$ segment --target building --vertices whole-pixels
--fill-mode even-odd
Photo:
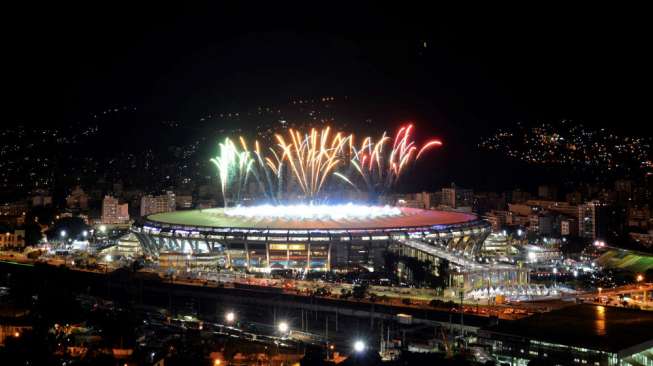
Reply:
[[[644,229],[648,229],[651,223],[651,219],[650,210],[648,207],[632,207],[628,209],[628,226],[632,227],[636,227]]]
[[[508,257],[517,254],[517,249],[512,245],[513,240],[510,236],[499,233],[491,233],[484,242],[481,250],[481,254],[488,256]]]
[[[474,194],[472,189],[465,189],[458,187],[452,183],[451,187],[447,188],[442,188],[442,200],[441,204],[452,208],[467,207],[472,207],[474,200]]]
[[[533,214],[538,212],[539,208],[538,206],[530,205],[529,205],[525,203],[511,203],[509,204],[508,205],[508,211],[514,215],[525,216],[529,216]]]
[[[628,180],[621,179],[615,181],[614,186],[615,191],[625,193],[627,197],[630,197],[631,193],[632,193],[633,187],[632,181]]]
[[[578,223],[579,227],[578,232],[579,237],[588,238],[594,240],[605,235],[604,229],[605,223],[605,219],[604,214],[605,204],[597,200],[594,200],[583,204],[578,205]]]
[[[501,211],[495,210],[486,214],[484,217],[491,225],[494,232],[501,231],[504,227],[508,225],[512,225],[512,214],[508,211]]]
[[[480,215],[484,215],[492,211],[497,210],[504,210],[506,205],[505,198],[493,192],[483,192],[474,194],[473,209],[474,212]]]
[[[15,201],[17,202],[5,203],[0,206],[0,215],[5,216],[24,216],[28,209],[27,203],[22,201]]]
[[[545,238],[546,242],[542,242],[537,245],[533,245],[529,244],[522,246],[525,256],[525,260],[531,263],[542,263],[560,260],[562,257],[561,246],[559,241],[547,238]]]
[[[519,189],[514,189],[516,190],[506,192],[506,199],[507,203],[517,203],[524,202],[531,198],[531,196],[529,192],[522,191]]]
[[[118,238],[116,245],[105,248],[101,253],[101,256],[110,255],[117,255],[134,258],[139,256],[143,254],[142,248],[137,238],[133,233],[130,232]]]
[[[565,201],[571,205],[577,205],[581,203],[582,201],[582,195],[579,191],[576,191],[565,194]]]
[[[633,232],[629,233],[629,235],[630,239],[642,246],[648,248],[652,248],[653,246],[653,230],[650,230],[646,233],[635,233]]]
[[[563,218],[560,222],[560,232],[561,236],[571,236],[573,237],[578,236],[578,230],[579,226],[577,220],[573,218]]]
[[[577,206],[566,202],[547,200],[527,200],[525,204],[532,207],[536,207],[540,210],[545,210],[569,216],[576,216],[578,210]]]
[[[434,203],[432,200],[433,193],[425,192],[417,192],[419,193],[396,194],[386,195],[379,197],[379,203],[394,206],[414,208],[427,209],[432,208]],[[354,201],[367,201],[362,197],[358,197],[349,196],[347,200]]]
[[[189,209],[193,208],[193,200],[192,195],[176,195],[175,198],[176,209]]]
[[[86,194],[79,185],[66,197],[66,204],[68,208],[85,210],[88,209],[88,202],[89,198],[87,194]]]
[[[108,195],[104,197],[102,205],[102,209],[101,224],[122,224],[128,222],[129,220],[128,203],[120,204],[117,198]]]
[[[614,365],[653,365],[653,312],[596,305],[583,304],[566,307],[549,312],[540,313],[515,321],[500,321],[492,325],[481,328],[478,332],[478,345],[487,348],[497,361],[497,364],[519,366],[530,364],[607,366]]]
[[[14,230],[12,231],[0,232],[0,248],[21,248],[25,246],[25,230]]]
[[[147,195],[142,197],[140,210],[141,216],[145,216],[158,213],[169,212],[175,211],[176,207],[176,199],[175,194],[171,191],[167,191],[166,194],[157,196]]]
[[[41,190],[36,190],[38,191],[33,192],[30,198],[31,203],[32,207],[47,206],[48,206],[52,205],[53,201],[52,200],[52,196],[50,195],[45,191]]]
[[[533,214],[529,215],[529,225],[528,230],[535,233],[539,235],[545,235],[549,236],[553,234],[553,225],[554,219],[552,215],[545,212],[541,213]]]
[[[550,200],[556,200],[557,196],[557,187],[556,187],[552,185],[542,185],[538,186],[538,195],[541,199]]]

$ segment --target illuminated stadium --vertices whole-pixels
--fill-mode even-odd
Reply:
[[[483,241],[490,231],[489,225],[472,214],[383,206],[347,205],[323,205],[265,206],[222,208],[162,213],[148,216],[132,228],[147,255],[158,256],[164,253],[184,254],[189,256],[204,255],[216,256],[219,266],[264,271],[276,269],[326,270],[361,265],[369,268],[382,263],[382,253],[387,249],[401,250],[416,249],[422,257],[429,255],[429,250],[406,245],[414,242],[448,252],[461,258],[473,258],[480,249]]]
[[[436,263],[442,256],[460,267],[475,267],[474,259],[490,230],[488,224],[471,214],[382,206],[377,205],[380,197],[392,191],[406,171],[415,166],[422,155],[443,144],[439,139],[430,139],[420,144],[413,139],[414,125],[408,124],[400,127],[394,137],[384,133],[377,137],[368,136],[360,138],[343,132],[332,132],[329,127],[304,133],[290,128],[286,134],[277,133],[264,147],[256,140],[252,143],[242,136],[237,139],[226,138],[218,144],[218,155],[210,160],[217,170],[223,208],[153,214],[142,219],[133,229],[145,253],[159,257],[159,262],[172,266],[191,266],[199,260],[207,263],[205,267],[246,268],[263,271],[275,269],[325,270],[357,266],[374,267],[382,263],[382,256],[386,249]],[[368,201],[374,205],[348,204],[325,204],[343,199],[343,190],[352,188],[359,192],[366,192]],[[269,203],[256,206],[238,206],[245,201]]]

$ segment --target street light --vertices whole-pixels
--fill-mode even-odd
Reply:
[[[358,353],[361,353],[365,351],[366,347],[365,343],[361,340],[357,340],[356,342],[355,340],[353,347],[354,347],[354,351]]]
[[[278,329],[281,333],[285,333],[289,330],[289,326],[287,322],[283,321],[278,324]]]
[[[61,238],[65,238],[67,234],[68,233],[64,230],[61,230],[60,232],[60,236]]]
[[[230,312],[232,311],[228,312],[227,312],[225,316],[225,320],[229,323],[233,323],[235,319],[235,315],[234,312]]]
[[[89,231],[85,230],[82,232],[82,235],[85,239],[88,235],[88,232]]]
[[[642,282],[644,280],[644,276],[642,274],[638,274],[636,278],[637,283],[638,282]]]

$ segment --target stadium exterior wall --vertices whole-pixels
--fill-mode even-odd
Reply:
[[[401,245],[400,239],[416,239],[442,246],[456,253],[472,258],[479,252],[483,242],[491,231],[490,224],[479,219],[453,224],[412,227],[397,227],[370,229],[349,229],[327,230],[238,228],[213,227],[172,224],[151,220],[146,217],[132,226],[132,232],[138,238],[145,254],[157,257],[163,253],[183,253],[190,256],[203,253],[216,255],[221,259],[217,262],[221,267],[248,268],[255,271],[268,271],[272,269],[298,269],[325,270],[358,266],[375,267],[382,265],[382,254],[388,248]]]

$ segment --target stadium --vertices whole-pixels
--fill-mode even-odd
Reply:
[[[312,205],[264,206],[219,208],[161,213],[147,216],[133,226],[132,231],[139,241],[144,252],[148,255],[156,257],[173,255],[177,258],[210,258],[225,268],[247,268],[253,271],[267,272],[274,269],[309,270],[319,271],[360,266],[371,268],[382,264],[382,253],[388,249],[416,256],[425,260],[436,260],[444,252],[472,264],[484,240],[490,232],[489,224],[474,215],[465,213],[384,206],[347,205]]]

